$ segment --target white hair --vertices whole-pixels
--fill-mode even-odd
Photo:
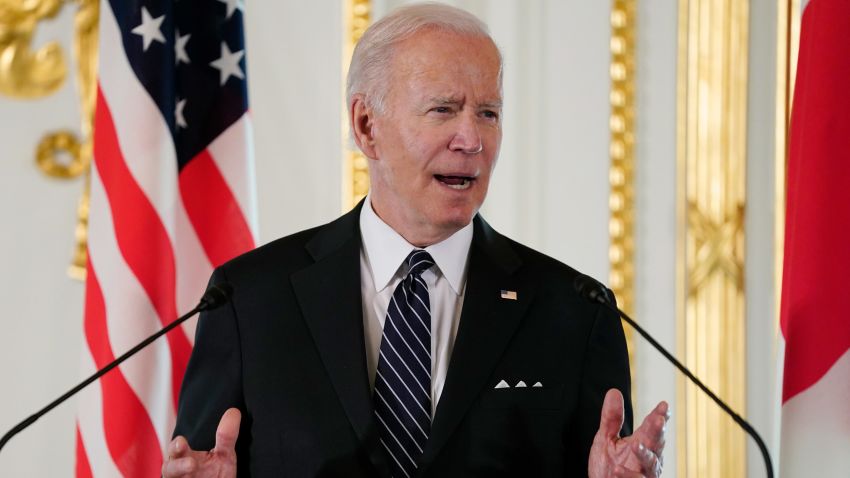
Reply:
[[[467,36],[488,38],[492,41],[488,28],[482,21],[467,11],[448,5],[432,2],[427,2],[397,8],[369,27],[358,42],[353,53],[347,78],[346,91],[347,107],[351,108],[352,97],[356,94],[364,94],[366,105],[380,113],[384,111],[384,101],[389,83],[390,65],[396,45],[423,29],[435,29]]]

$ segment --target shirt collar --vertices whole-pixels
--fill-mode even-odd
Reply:
[[[363,246],[372,275],[376,290],[380,291],[387,287],[410,252],[416,248],[388,225],[375,213],[371,206],[370,196],[367,196],[362,207],[360,217],[360,227]],[[472,221],[464,227],[445,240],[424,248],[431,255],[440,271],[447,280],[455,293],[459,295],[464,285],[467,261],[473,233]]]

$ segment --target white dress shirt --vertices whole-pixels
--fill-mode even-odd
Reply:
[[[362,301],[367,367],[371,389],[374,385],[384,322],[388,307],[396,287],[407,274],[406,258],[415,247],[389,226],[375,213],[368,195],[360,213],[360,225],[362,244],[360,259]],[[431,376],[432,418],[435,412],[445,381],[448,366],[460,319],[466,283],[468,257],[473,231],[471,223],[443,241],[425,248],[436,264],[421,274],[428,287],[432,315],[431,320]]]

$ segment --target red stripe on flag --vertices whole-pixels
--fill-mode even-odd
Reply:
[[[208,150],[203,150],[182,169],[179,176],[179,187],[184,206],[209,260],[215,268],[236,256],[254,248],[254,243],[250,229],[234,196]]]
[[[103,401],[104,430],[108,448],[114,462],[124,477],[144,477],[159,476],[162,460],[159,442],[153,426],[143,405],[127,382],[120,368],[112,370],[100,379]],[[104,300],[98,280],[90,262],[87,270],[84,330],[89,350],[97,368],[102,368],[115,358],[109,341]]]
[[[76,431],[76,454],[75,477],[78,478],[92,478],[93,476],[90,465],[80,431],[79,424],[77,424]]]
[[[846,83],[850,75],[850,62],[847,58],[850,29],[850,4],[845,1],[814,1],[805,8],[802,26],[799,60],[790,135],[790,152],[788,168],[785,249],[781,315],[781,325],[786,342],[783,393],[783,403],[816,383],[850,347],[850,327],[845,302],[849,289],[847,276],[850,264],[850,150],[847,146],[850,135],[850,92]]]
[[[118,141],[110,109],[99,86],[97,99],[95,123],[96,140],[94,146],[94,159],[110,204],[117,242],[122,255],[147,294],[157,312],[163,326],[177,318],[175,292],[176,282],[175,261],[169,237],[156,211],[130,172],[124,160]],[[191,345],[182,330],[176,330],[166,335],[172,356],[172,393],[175,410],[182,380],[191,350]]]

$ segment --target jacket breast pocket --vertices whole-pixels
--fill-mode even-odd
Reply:
[[[553,410],[561,408],[564,389],[562,385],[551,387],[504,388],[487,390],[481,396],[479,400],[480,407],[486,409],[508,409],[531,410]]]

